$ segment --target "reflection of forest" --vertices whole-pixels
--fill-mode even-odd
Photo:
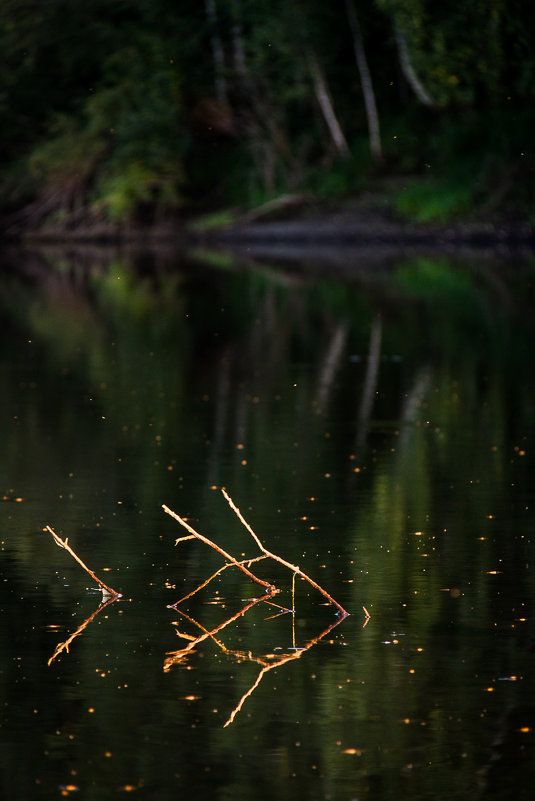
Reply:
[[[0,421],[4,455],[1,481],[25,502],[6,505],[6,535],[18,571],[37,577],[51,607],[62,609],[67,591],[55,578],[48,539],[29,535],[47,521],[96,549],[98,564],[129,566],[109,583],[131,596],[134,588],[153,588],[156,567],[166,559],[164,577],[183,582],[183,595],[217,567],[194,545],[178,560],[160,506],[182,494],[185,512],[208,523],[231,553],[243,553],[243,532],[228,526],[228,508],[211,486],[227,485],[269,547],[311,569],[352,614],[336,632],[346,647],[327,653],[326,638],[308,651],[301,674],[294,659],[277,676],[277,706],[271,709],[272,687],[266,678],[222,741],[211,729],[208,743],[224,764],[229,754],[245,753],[253,735],[267,751],[295,759],[296,739],[338,798],[368,786],[379,798],[402,797],[408,781],[414,798],[431,797],[441,782],[451,798],[481,784],[489,799],[498,763],[531,720],[520,713],[533,693],[521,679],[529,666],[532,598],[529,496],[534,458],[527,444],[534,431],[533,378],[532,266],[519,264],[515,272],[438,260],[407,260],[363,285],[248,270],[168,269],[153,272],[121,259],[88,272],[56,260],[45,281],[1,277],[2,320]],[[228,665],[200,658],[194,682],[217,689],[230,709],[259,676],[245,673],[227,698]],[[143,714],[146,727],[188,725],[212,713],[208,696],[194,716],[162,696]],[[205,727],[176,757],[173,774],[156,746],[149,769],[172,783],[175,769],[192,778],[197,749],[207,750]],[[128,620],[115,615],[99,628],[107,652],[133,658],[122,638]],[[96,620],[76,642],[80,679],[97,687],[88,634],[98,628]],[[228,789],[252,793],[259,780],[253,764],[228,778]],[[290,798],[286,773],[270,774],[266,787],[271,797]],[[262,655],[262,629],[245,616],[247,649]],[[109,696],[100,725],[115,733],[123,725]],[[194,606],[191,616],[211,632],[219,624],[216,614]],[[162,690],[140,659],[136,686]],[[303,779],[308,798],[319,797],[315,778]],[[149,600],[148,631],[162,608]],[[373,619],[362,632],[360,610],[365,603]],[[307,612],[302,643],[316,637]],[[131,739],[132,760],[143,760],[139,744]],[[292,721],[311,721],[297,737]],[[279,714],[289,725],[272,727]]]
[[[327,281],[277,280],[277,274],[161,271],[153,275],[135,270],[124,260],[83,273],[62,261],[36,287],[5,278],[3,315],[19,349],[17,373],[5,366],[5,412],[17,414],[21,422],[5,431],[6,446],[18,467],[21,486],[36,480],[35,466],[45,463],[53,487],[68,463],[74,468],[83,456],[83,472],[95,470],[103,452],[126,461],[130,454],[128,496],[144,508],[160,497],[178,454],[188,454],[191,442],[203,443],[208,467],[202,483],[240,486],[245,463],[277,497],[289,475],[296,490],[314,494],[318,484],[318,459],[349,467],[343,489],[349,499],[357,482],[370,480],[370,459],[377,450],[394,451],[385,467],[394,474],[374,473],[379,504],[382,484],[389,487],[389,503],[415,504],[419,515],[427,509],[432,481],[455,459],[457,472],[481,457],[486,473],[494,460],[500,463],[499,448],[508,429],[522,431],[522,418],[529,413],[527,382],[520,379],[529,365],[529,299],[524,290],[532,275],[528,267],[507,282],[502,271],[419,260],[401,263],[397,270],[360,289]],[[489,458],[478,447],[472,455],[474,425],[497,449]],[[92,423],[81,429],[79,411],[70,401],[74,391],[84,398],[84,413]],[[47,367],[37,393],[31,390],[36,365]],[[19,441],[31,436],[33,458],[28,465]],[[469,435],[462,459],[451,443]],[[507,386],[517,384],[513,412],[507,403]],[[54,430],[57,442],[52,453],[45,438]],[[32,340],[31,347],[19,337],[24,330]]]

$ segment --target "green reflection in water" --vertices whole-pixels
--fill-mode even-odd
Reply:
[[[0,735],[5,797],[56,797],[68,785],[79,786],[78,798],[112,797],[132,786],[149,798],[168,799],[186,791],[198,798],[509,798],[527,798],[533,753],[532,623],[534,595],[531,563],[534,409],[533,265],[453,264],[444,259],[409,259],[350,283],[272,271],[210,269],[148,258],[86,264],[66,260],[16,276],[6,270],[1,280],[0,408],[3,569],[0,604],[8,623],[1,635],[6,667],[0,676],[5,707]],[[253,663],[238,664],[208,640],[185,667],[163,672],[165,653],[180,647],[172,622],[178,616],[166,608],[221,565],[219,557],[194,542],[172,549],[179,532],[159,509],[165,502],[235,555],[256,556],[254,545],[212,486],[226,485],[266,545],[319,580],[353,614],[300,659],[269,672],[231,727],[221,726],[259,671]],[[99,596],[87,589],[87,578],[40,533],[46,522],[68,537],[85,560],[127,599],[105,609],[50,669],[45,666],[56,645],[94,611]],[[293,645],[291,619],[248,615],[227,633],[226,647],[260,653]],[[209,629],[256,592],[244,576],[228,569],[216,587],[191,600],[190,612]],[[319,634],[333,615],[299,584],[295,628],[298,645]],[[290,601],[290,582],[277,573],[283,603]],[[363,603],[373,615],[364,629]]]

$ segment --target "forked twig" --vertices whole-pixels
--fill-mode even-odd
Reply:
[[[237,567],[241,570],[251,579],[258,584],[266,588],[266,592],[270,595],[274,595],[280,591],[269,582],[264,581],[256,576],[246,567],[244,563],[237,560],[214,542],[198,532],[194,529],[182,518],[168,507],[164,504],[162,507],[164,511],[178,522],[193,536],[211,547],[233,565]],[[177,543],[186,538],[179,538],[176,542]],[[252,560],[245,560],[248,562]]]
[[[107,585],[100,579],[96,575],[81,559],[75,552],[68,543],[68,538],[62,540],[48,524],[45,529],[52,535],[56,544],[61,548],[65,549],[82,567],[100,587],[104,594],[109,596],[114,599],[121,597],[121,594]]]
[[[225,489],[226,488],[222,488],[222,493],[231,508],[235,513],[244,526],[251,535],[264,555],[278,562],[290,570],[305,580],[319,592],[331,603],[336,607],[341,615],[345,618],[349,614],[328,592],[297,566],[292,564],[281,557],[265,548],[259,538],[245,519]]]

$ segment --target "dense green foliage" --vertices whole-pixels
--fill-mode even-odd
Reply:
[[[490,216],[498,209],[533,219],[532,193],[534,162],[529,150],[535,85],[534,10],[524,0],[437,4],[426,0],[340,0],[328,4],[313,0],[214,0],[174,3],[164,0],[68,0],[4,0],[0,7],[1,207],[23,224],[94,219],[158,221],[186,207],[204,209],[258,203],[281,192],[314,192],[320,197],[356,193],[372,179],[392,173],[408,177],[397,210],[419,220],[445,220],[479,210]],[[369,98],[376,102],[381,155],[370,156]],[[355,53],[360,45],[371,79],[367,87]],[[350,22],[353,11],[359,33]]]

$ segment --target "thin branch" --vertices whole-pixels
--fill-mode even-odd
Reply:
[[[183,526],[190,534],[211,547],[215,550],[227,560],[242,571],[251,579],[255,582],[264,587],[269,595],[273,595],[279,592],[271,583],[262,580],[253,574],[243,563],[238,561],[227,552],[211,540],[198,532],[194,529],[184,520],[168,507],[163,504],[162,509]],[[181,541],[181,537],[177,542]]]
[[[48,524],[45,529],[50,533],[51,533],[58,547],[65,549],[82,567],[100,587],[104,594],[111,596],[114,599],[121,597],[121,594],[107,585],[100,579],[94,573],[81,559],[68,544],[68,538],[62,540]]]
[[[278,562],[304,579],[327,599],[331,603],[336,607],[341,615],[345,618],[349,614],[328,592],[297,566],[292,564],[281,557],[265,548],[260,540],[234,503],[229,495],[223,487],[222,493],[232,509],[245,527],[254,539],[261,551],[268,557]]]

